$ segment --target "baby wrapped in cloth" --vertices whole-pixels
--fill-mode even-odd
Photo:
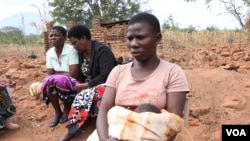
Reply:
[[[140,141],[145,141],[149,140],[158,141],[168,141],[173,135],[177,134],[175,141],[193,141],[193,137],[189,134],[184,126],[184,122],[182,118],[175,114],[167,112],[166,110],[161,110],[161,113],[146,112],[138,113],[119,106],[115,106],[108,111],[109,137],[115,138],[119,140]],[[87,141],[99,141],[98,136],[96,130],[88,137]]]

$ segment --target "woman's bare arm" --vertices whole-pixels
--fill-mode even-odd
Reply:
[[[180,116],[181,117],[183,117],[183,113],[186,97],[187,92],[170,92],[172,93],[168,93],[167,96],[167,105],[166,110],[169,112],[174,113]]]
[[[187,92],[172,92],[167,94],[167,105],[166,110],[169,112],[174,113],[180,116],[181,117],[183,117],[183,113],[186,97]],[[174,140],[176,136],[175,134],[173,137],[171,137],[169,141],[174,141]]]
[[[79,69],[78,70],[79,64],[73,64],[75,65],[70,65],[69,68],[69,75],[74,78],[77,79],[78,79],[78,75]]]
[[[97,119],[97,124],[96,122],[98,137],[99,135],[99,140],[103,141],[111,140],[113,139],[109,139],[108,132],[108,125],[107,114],[110,108],[112,108],[115,104],[116,88],[106,87],[102,100]]]
[[[79,73],[78,68],[78,64],[73,64],[75,65],[70,65],[69,68],[69,72],[55,71],[54,69],[50,68],[47,69],[47,73],[48,75],[57,74],[61,74],[68,75],[76,79],[78,78],[78,71]]]

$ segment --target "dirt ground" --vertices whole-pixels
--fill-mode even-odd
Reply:
[[[190,51],[190,49],[175,49],[175,55],[162,52],[161,57],[181,65],[185,72],[190,86],[190,105],[189,125],[188,129],[196,141],[221,141],[221,124],[250,124],[250,104],[246,101],[250,101],[250,82],[248,53],[250,53],[247,46],[236,44],[238,45],[222,46],[214,45],[204,49],[198,49]],[[52,105],[47,106],[39,99],[35,99],[29,95],[29,87],[31,83],[42,80],[46,74],[45,62],[44,57],[39,56],[35,59],[30,59],[26,57],[13,55],[15,56],[6,56],[0,58],[0,76],[9,77],[17,82],[17,86],[13,90],[13,101],[17,109],[16,115],[10,119],[10,120],[19,124],[22,128],[15,130],[1,130],[0,141],[56,141],[65,129],[65,124],[60,124],[54,128],[50,128],[48,125],[53,115]],[[74,141],[86,140],[87,135],[95,128],[95,120],[93,119],[87,122],[81,129],[71,140]],[[7,53],[0,52],[0,56]]]

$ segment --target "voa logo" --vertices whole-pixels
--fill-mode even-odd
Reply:
[[[246,136],[246,133],[244,129],[226,129],[226,132],[228,136]]]

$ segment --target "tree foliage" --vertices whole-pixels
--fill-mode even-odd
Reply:
[[[164,22],[162,26],[162,30],[175,30],[179,29],[178,22],[177,24],[174,20],[174,16],[173,18],[172,14],[169,15],[167,20],[164,20]]]
[[[21,45],[28,44],[33,44],[37,42],[41,37],[38,36],[40,35],[33,35],[25,36],[22,30],[18,28],[10,26],[6,26],[0,29],[0,44],[17,44]]]
[[[213,2],[217,4],[223,5],[226,9],[226,11],[228,14],[233,16],[238,22],[242,28],[245,28],[245,26],[249,19],[249,14],[250,0],[205,0],[206,4],[209,7],[207,8],[212,8],[212,4]],[[183,1],[190,2],[194,2],[197,0],[185,0]]]
[[[66,25],[68,21],[74,21],[77,23],[81,23],[86,25],[90,27],[91,23],[93,19],[98,19],[103,23],[113,22],[116,21],[125,20],[129,18],[136,13],[139,12],[141,4],[144,4],[148,2],[148,0],[53,0],[48,3],[50,7],[53,7],[53,11],[50,11],[51,14],[55,21],[61,24]]]
[[[0,29],[0,43],[9,44],[11,43],[24,44],[25,40],[24,39],[24,35],[22,30],[18,28],[10,26],[7,26]]]
[[[188,28],[181,28],[179,27],[179,23],[177,22],[175,22],[174,18],[171,13],[168,17],[168,19],[164,21],[163,25],[162,26],[162,30],[165,31],[165,30],[178,31],[191,33],[196,31],[196,29],[193,25],[189,25]]]

